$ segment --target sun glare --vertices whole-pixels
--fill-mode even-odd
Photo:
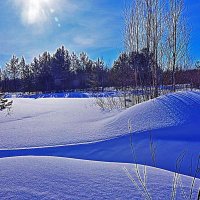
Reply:
[[[22,3],[23,7],[22,16],[24,22],[31,25],[32,24],[38,24],[48,20],[48,18],[51,12],[52,8],[52,0],[23,0]]]

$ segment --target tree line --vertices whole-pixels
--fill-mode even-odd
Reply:
[[[151,65],[154,63],[152,55],[148,53],[145,48],[139,53],[134,52],[128,53],[125,52],[120,54],[118,59],[114,62],[112,67],[108,67],[103,60],[99,58],[95,61],[89,58],[87,54],[83,52],[79,55],[76,55],[73,51],[70,55],[69,51],[63,46],[56,50],[56,51],[52,56],[49,52],[45,52],[37,58],[36,56],[31,63],[27,64],[25,59],[23,56],[21,59],[13,55],[9,62],[6,63],[4,68],[1,69],[0,74],[0,82],[1,84],[0,89],[5,92],[34,92],[39,91],[44,92],[57,91],[61,91],[79,89],[99,90],[103,91],[105,87],[114,87],[118,88],[133,87],[137,87],[139,84],[138,84],[135,76],[136,68],[140,71],[140,85],[151,85]]]
[[[124,89],[128,87],[135,88],[147,86],[153,86],[153,66],[157,67],[158,81],[159,85],[171,85],[171,78],[172,70],[169,69],[165,70],[155,61],[153,53],[149,52],[147,48],[145,48],[140,51],[124,52],[120,54],[111,67],[108,67],[103,60],[99,58],[95,61],[89,58],[89,56],[84,52],[77,56],[74,52],[71,53],[63,46],[56,50],[56,51],[52,56],[49,52],[45,52],[37,57],[35,57],[31,63],[27,64],[23,56],[20,60],[18,57],[14,56],[6,63],[4,68],[1,69],[0,74],[0,90],[3,92],[55,92],[78,89],[83,90],[103,91],[105,87],[114,87],[118,89]],[[176,76],[177,84],[186,84],[191,83],[196,86],[199,85],[198,76],[200,74],[195,72],[200,70],[198,68],[195,70],[187,70],[177,69]]]
[[[60,91],[72,89],[98,88],[107,86],[106,77],[108,70],[103,60],[98,58],[95,62],[91,60],[86,53],[82,53],[78,56],[74,53],[70,54],[68,50],[67,51],[63,45],[62,47],[57,49],[55,53],[52,56],[49,52],[45,52],[37,58],[36,56],[31,63],[27,65],[25,58],[23,57],[20,59],[15,56],[14,55],[1,71],[1,90],[5,91],[14,92],[20,91],[25,92],[33,92],[40,91],[44,92],[53,91]]]

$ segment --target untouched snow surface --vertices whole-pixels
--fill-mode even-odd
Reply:
[[[29,199],[33,200],[40,199],[56,200],[61,199],[77,200],[88,199],[117,199],[121,200],[128,199],[142,200],[145,199],[141,192],[135,188],[134,184],[130,181],[123,169],[125,166],[138,183],[139,183],[134,171],[133,165],[127,164],[111,163],[87,161],[63,158],[47,157],[17,157],[15,158],[6,158],[0,160],[1,167],[0,176],[0,199]],[[147,189],[153,200],[166,200],[170,199],[171,195],[173,179],[173,173],[166,171],[147,167]],[[181,176],[182,187],[186,195],[190,196],[190,186],[192,182],[192,178],[184,176]],[[194,191],[192,199],[196,199],[199,184],[200,184],[198,179],[195,184]],[[180,186],[178,186],[177,193],[177,199],[185,199]],[[139,169],[143,170],[142,165]]]
[[[160,97],[154,100],[139,104],[124,111],[116,111],[110,112],[102,111],[96,104],[95,99],[50,99],[14,99],[12,114],[5,117],[6,113],[0,115],[0,123],[1,127],[0,134],[0,149],[6,149],[32,147],[49,146],[73,144],[103,140],[127,134],[129,132],[128,127],[128,121],[131,120],[132,132],[137,133],[141,132],[159,130],[158,137],[167,139],[190,140],[200,141],[199,133],[200,115],[200,93],[194,92],[185,92],[181,93],[172,94]],[[164,134],[163,133],[162,129],[168,128],[174,127]]]
[[[200,168],[200,134],[199,130],[200,122],[200,92],[182,92],[171,94],[139,104],[126,110],[103,111],[97,106],[94,98],[83,98],[77,99],[59,98],[32,99],[15,98],[11,115],[6,115],[6,111],[0,112],[0,164],[1,168],[0,175],[0,198],[11,199],[56,199],[142,199],[140,192],[135,188],[122,169],[124,165],[132,172],[133,165],[124,163],[139,163],[176,172],[177,159],[181,156],[182,160],[178,171],[183,174],[200,178],[200,173],[196,173]],[[149,187],[155,197],[152,199],[169,199],[173,177],[172,173],[148,167]],[[190,187],[191,179],[186,177],[185,186]],[[128,124],[131,124],[131,133],[129,133]],[[152,149],[154,149],[155,155],[152,160]],[[179,190],[178,199],[183,199]],[[83,160],[76,160],[68,158],[85,159]],[[136,154],[133,159],[133,150]]]
[[[95,99],[50,99],[14,99],[13,113],[7,117],[1,115],[0,122],[1,126],[0,133],[0,153],[0,157],[5,157],[25,155],[54,156],[92,160],[130,163],[136,162],[169,170],[176,171],[176,159],[184,153],[184,157],[180,172],[187,175],[194,175],[198,165],[198,160],[200,152],[200,135],[199,131],[200,117],[200,92],[181,92],[179,93],[166,95],[150,101],[142,103],[123,111],[114,111],[110,112],[102,111],[95,103]],[[137,161],[133,160],[132,152],[130,146],[131,134],[128,133],[128,121],[131,121],[133,145],[136,152]],[[155,149],[155,162],[152,161],[152,152],[150,146],[150,135]],[[200,173],[196,176],[200,177]]]

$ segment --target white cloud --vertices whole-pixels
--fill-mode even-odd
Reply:
[[[81,36],[76,36],[76,38],[75,36],[73,40],[74,42],[74,43],[83,47],[89,47],[94,45],[95,41],[95,39],[94,38],[90,38]]]

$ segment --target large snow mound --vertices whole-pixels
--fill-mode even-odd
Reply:
[[[132,176],[138,184],[138,180],[135,174],[133,165],[127,164],[111,163],[87,161],[71,159],[51,157],[17,157],[15,158],[10,158],[0,159],[1,170],[0,175],[0,199],[22,199],[26,200],[30,199],[34,200],[43,199],[69,199],[73,200],[86,199],[135,199],[133,200],[141,199],[145,199],[140,190],[137,189],[134,184],[130,180],[123,169],[125,166]],[[147,169],[147,189],[152,198],[160,200],[167,199],[171,196],[173,178],[174,174],[170,172],[149,167]],[[180,188],[180,184],[178,184],[177,191],[177,199],[184,199],[184,195],[181,193],[183,188],[185,195],[189,196],[192,178],[185,176],[181,176],[182,189]],[[196,180],[192,199],[196,199],[198,188],[200,184],[199,180]],[[141,174],[142,176],[143,167],[140,165]]]
[[[176,164],[177,158],[181,155],[185,155],[181,164],[180,173],[188,175],[195,175],[195,172],[199,167],[198,162],[200,154],[200,135],[199,131],[200,117],[200,92],[181,92],[179,93],[166,95],[150,101],[142,103],[123,111],[114,111],[110,112],[102,111],[95,103],[95,99],[50,99],[14,99],[14,102],[12,114],[6,117],[1,112],[0,121],[0,158],[29,155],[42,156],[53,156],[83,159],[100,161],[129,163],[136,162],[165,169],[172,171],[176,171]],[[131,136],[136,154],[137,161],[133,160],[130,142]],[[155,151],[155,161],[152,160],[152,154],[150,138],[152,138]],[[132,130],[132,134],[128,134],[128,121],[131,122]],[[200,177],[200,173],[195,176]]]
[[[123,111],[113,111],[109,112],[103,111],[96,105],[96,100],[92,98],[88,99],[59,99],[55,98],[41,99],[14,99],[13,109],[11,114],[5,117],[6,113],[1,112],[0,119],[0,139],[1,137],[0,148],[3,149],[21,148],[34,147],[64,145],[98,141],[105,140],[119,136],[125,135],[129,132],[128,127],[128,121],[130,121],[132,126],[132,132],[153,132],[158,130],[157,137],[168,139],[186,140],[191,139],[198,141],[200,140],[199,132],[200,114],[200,92],[181,92],[179,93],[171,94],[139,104]]]

